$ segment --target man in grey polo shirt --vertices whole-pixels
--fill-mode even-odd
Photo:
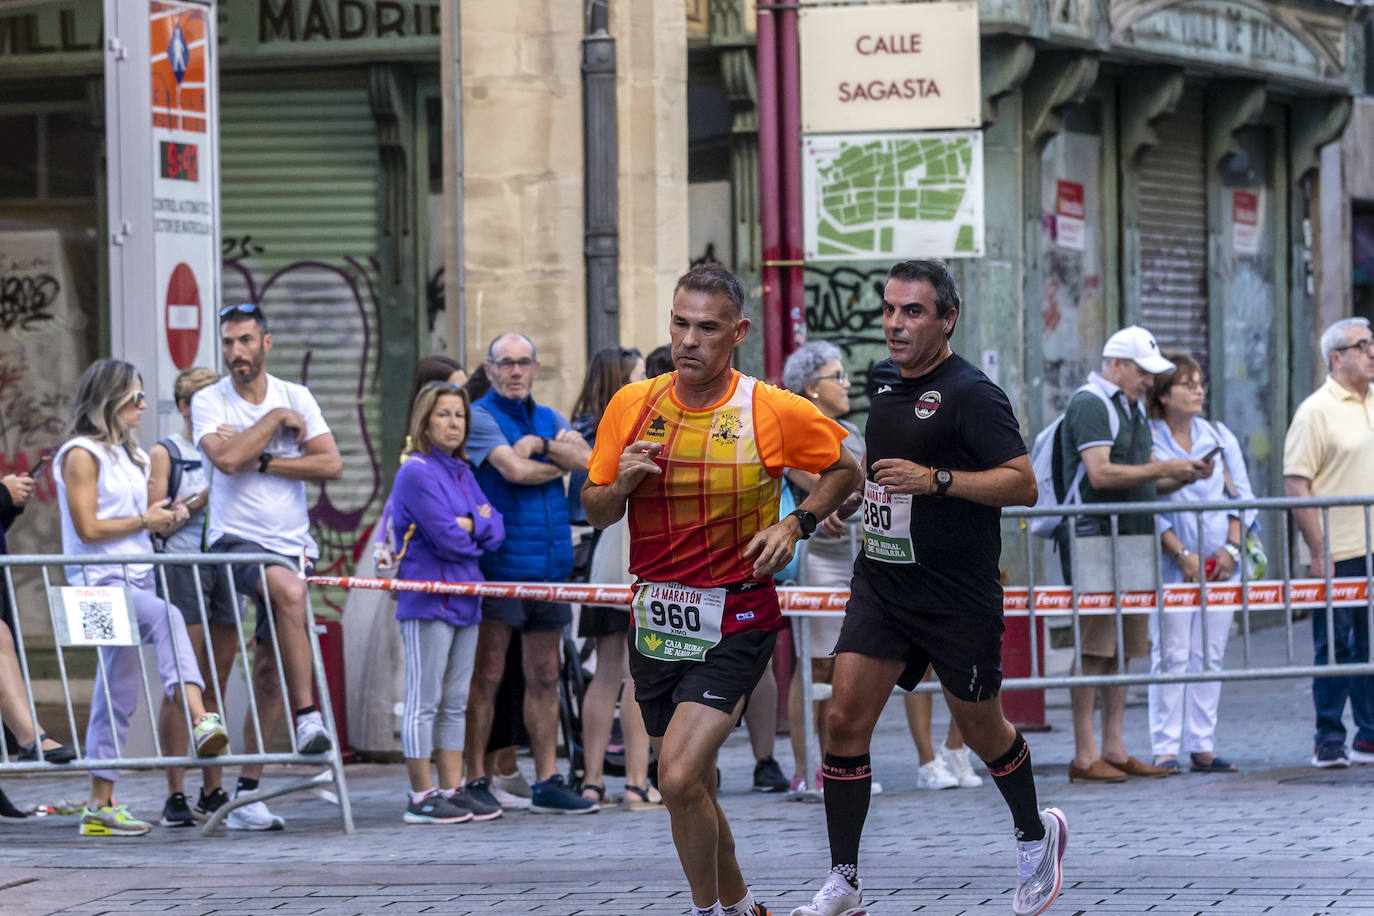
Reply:
[[[1080,487],[1082,503],[1151,502],[1157,499],[1157,482],[1171,490],[1211,473],[1211,463],[1180,459],[1152,461],[1152,438],[1143,404],[1157,374],[1174,370],[1174,364],[1162,357],[1153,334],[1140,326],[1131,326],[1114,333],[1104,346],[1102,372],[1091,372],[1084,388],[1069,401],[1059,435],[1062,463],[1060,485],[1067,491],[1082,464],[1085,472]],[[1076,753],[1069,767],[1070,780],[1121,782],[1128,776],[1157,777],[1168,772],[1126,754],[1123,732],[1126,687],[1103,687],[1101,755],[1097,749],[1093,724],[1097,687],[1071,688]],[[1082,673],[1089,676],[1115,673],[1118,667],[1115,619],[1108,614],[1080,618]],[[1110,516],[1070,517],[1056,534],[1065,581],[1073,581],[1067,525],[1073,524],[1078,542],[1111,534]],[[1148,621],[1144,615],[1127,615],[1123,622],[1123,649],[1127,660],[1149,654]],[[1152,514],[1117,515],[1117,531],[1121,535],[1155,535],[1156,525]],[[1114,435],[1107,410],[1109,402],[1119,421]],[[1080,574],[1085,550],[1079,546]]]

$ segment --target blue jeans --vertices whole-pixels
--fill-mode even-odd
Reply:
[[[1374,675],[1317,677],[1313,682],[1313,696],[1316,715],[1315,743],[1319,746],[1328,741],[1345,743],[1346,733],[1342,720],[1345,704],[1349,697],[1356,729],[1356,739],[1363,743],[1374,744]],[[1328,639],[1327,614],[1324,608],[1314,609],[1313,614],[1314,664],[1321,665],[1327,662],[1329,644],[1334,643],[1336,664],[1369,661],[1370,641],[1368,606],[1349,606],[1333,608],[1335,634],[1333,640]],[[1357,557],[1334,563],[1334,577],[1365,576],[1365,557]]]

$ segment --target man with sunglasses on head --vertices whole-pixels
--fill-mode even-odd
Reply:
[[[485,368],[493,386],[472,405],[472,427],[466,448],[481,489],[506,522],[506,540],[497,550],[485,552],[479,562],[489,581],[565,582],[573,567],[571,528],[564,478],[572,471],[585,469],[591,449],[560,412],[536,403],[531,393],[539,368],[533,343],[520,333],[504,333],[488,346]],[[558,678],[563,627],[572,621],[569,604],[513,598],[484,598],[467,713],[466,788],[480,801],[500,812],[485,771],[484,756],[492,730],[495,698],[501,682],[511,638],[520,633],[525,682],[524,717],[537,770],[530,811],[542,814],[581,814],[599,811],[595,803],[574,793],[557,771],[556,755],[559,714]]]
[[[193,440],[213,466],[206,540],[211,553],[277,553],[297,566],[303,556],[318,559],[319,549],[310,532],[305,483],[341,478],[341,456],[316,400],[306,387],[271,376],[264,367],[273,342],[262,307],[252,304],[227,305],[219,314],[220,345],[227,376],[195,393],[191,403]],[[292,568],[245,563],[232,567],[237,593],[251,595],[257,602],[258,612],[252,674],[263,740],[269,744],[280,724],[283,708],[272,643],[274,635],[281,654],[284,678],[295,715],[295,748],[302,753],[323,753],[333,745],[314,703],[311,648],[306,626],[307,584]],[[259,801],[232,810],[226,820],[228,829],[281,830],[286,823]],[[256,790],[263,766],[244,766],[235,794]],[[245,723],[245,745],[250,753],[259,751],[251,717]]]
[[[1353,317],[1334,322],[1320,337],[1320,351],[1328,366],[1326,382],[1298,406],[1286,436],[1284,452],[1285,494],[1297,498],[1356,496],[1374,494],[1374,338],[1367,318]],[[1374,676],[1314,677],[1312,691],[1316,714],[1313,765],[1320,768],[1346,767],[1351,763],[1374,764]],[[1363,507],[1331,507],[1325,524],[1318,508],[1293,509],[1294,520],[1310,553],[1310,577],[1367,577],[1373,557],[1366,533]],[[1324,609],[1312,613],[1315,665],[1327,664],[1331,646],[1336,664],[1363,663],[1369,660],[1370,630],[1364,604],[1333,609],[1334,632],[1329,633]],[[1356,731],[1348,754],[1343,714],[1348,697]]]

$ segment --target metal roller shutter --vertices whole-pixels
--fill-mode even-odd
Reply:
[[[274,342],[268,366],[273,375],[307,384],[316,397],[339,445],[344,479],[310,487],[312,532],[321,546],[321,572],[352,567],[352,550],[381,510],[379,459],[375,444],[380,441],[378,301],[376,297],[380,166],[377,139],[364,72],[339,72],[310,88],[292,86],[287,75],[273,88],[258,77],[225,78],[222,94],[221,158],[224,259],[223,302],[253,301],[262,304]]]
[[[1155,127],[1160,143],[1145,153],[1139,169],[1141,322],[1154,333],[1162,349],[1187,351],[1206,368],[1208,351],[1207,232],[1207,199],[1203,101],[1202,89],[1192,86],[1184,92],[1176,112],[1160,120]]]

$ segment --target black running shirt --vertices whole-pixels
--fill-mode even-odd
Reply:
[[[1006,394],[976,367],[956,353],[925,376],[904,379],[890,358],[875,365],[869,376],[870,409],[866,429],[868,481],[873,479],[872,463],[892,456],[951,471],[992,469],[1028,452]],[[865,577],[880,593],[911,607],[970,608],[1001,612],[1003,600],[999,569],[1001,546],[1000,509],[956,498],[914,496],[911,505],[911,543],[915,562],[883,562],[860,553],[854,574]]]

